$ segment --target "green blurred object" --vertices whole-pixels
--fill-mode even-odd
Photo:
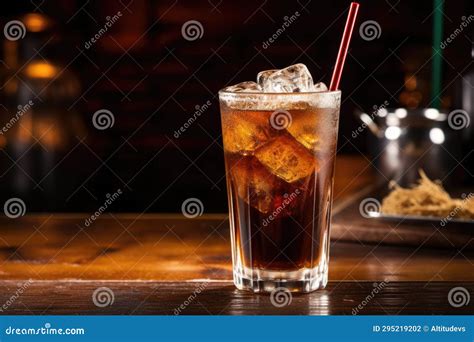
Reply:
[[[440,97],[441,95],[442,69],[442,53],[441,44],[443,33],[443,12],[444,0],[434,0],[434,7],[433,30],[433,50],[432,73],[432,82],[431,107],[439,109],[441,101]]]

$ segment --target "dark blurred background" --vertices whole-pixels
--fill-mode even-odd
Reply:
[[[1,2],[3,35],[0,54],[1,108],[0,125],[12,124],[0,137],[0,182],[2,203],[10,197],[20,197],[25,201],[28,211],[93,211],[120,189],[122,193],[107,210],[130,212],[180,212],[183,200],[193,196],[204,202],[206,213],[227,211],[223,155],[217,92],[224,86],[255,78],[258,71],[283,67],[299,62],[307,65],[316,81],[329,83],[350,1],[228,1],[220,0],[198,1],[137,0],[101,1],[36,1]],[[433,5],[432,1],[363,1],[340,86],[343,92],[339,146],[339,154],[359,154],[368,152],[367,129],[356,139],[349,140],[352,130],[360,124],[354,114],[387,103],[389,107],[402,106],[412,108],[429,106]],[[443,50],[443,77],[442,108],[449,110],[457,107],[457,88],[462,77],[472,69],[471,47],[473,22]],[[454,31],[472,11],[472,0],[445,2],[445,36]],[[359,33],[359,24],[368,20],[375,20],[381,28],[377,39],[363,40]],[[19,39],[7,39],[6,24],[18,19],[26,29]],[[197,38],[188,36],[182,27],[190,20],[197,21]],[[266,43],[287,20],[292,22],[272,43]],[[98,110],[106,128],[94,125],[94,115]],[[198,118],[186,128],[189,117]]]

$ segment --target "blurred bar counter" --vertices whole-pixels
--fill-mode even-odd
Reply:
[[[473,312],[472,305],[455,308],[448,303],[448,291],[457,286],[474,287],[473,252],[451,249],[435,249],[345,242],[333,240],[331,248],[330,283],[326,289],[307,295],[294,294],[290,305],[281,308],[273,306],[268,295],[258,295],[237,291],[232,284],[231,261],[228,220],[226,214],[206,214],[194,219],[188,219],[179,214],[122,214],[104,213],[87,228],[84,223],[91,214],[30,214],[17,219],[0,218],[0,303],[10,303],[0,310],[1,314],[235,314],[351,314],[377,287],[380,291],[356,313],[364,314],[465,314]],[[335,198],[336,207],[372,184],[373,175],[369,163],[362,157],[338,157],[336,169]],[[94,304],[94,292],[100,288],[109,288],[114,301],[104,306]],[[186,303],[184,310],[179,308]]]

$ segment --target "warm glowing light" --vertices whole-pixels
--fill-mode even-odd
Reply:
[[[439,110],[434,108],[427,108],[429,109],[425,109],[423,113],[425,117],[429,119],[438,121],[442,121],[446,119],[447,115],[444,113],[439,112]]]
[[[430,140],[435,144],[442,144],[445,140],[445,136],[443,131],[439,128],[432,128],[429,133]]]
[[[362,113],[360,116],[360,119],[368,126],[370,126],[373,122],[370,116],[366,113]]]
[[[405,85],[406,89],[412,91],[416,89],[417,85],[417,81],[416,76],[412,75],[413,76],[406,76],[405,79]]]
[[[425,110],[424,111],[424,116],[427,118],[435,120],[439,117],[439,113],[440,114],[438,110],[434,108],[429,108]]]
[[[385,137],[389,140],[395,140],[399,138],[401,134],[401,130],[400,127],[393,126],[389,126],[385,131]]]
[[[378,116],[381,117],[386,117],[388,113],[387,109],[385,108],[380,108],[377,113]]]
[[[44,31],[49,25],[50,27],[50,22],[45,16],[37,14],[31,13],[24,16],[23,21],[28,30],[29,31],[33,32],[37,32]]]
[[[17,135],[17,139],[20,143],[25,144],[26,144],[30,143],[33,139],[32,140],[33,121],[31,115],[25,115],[21,117],[18,127]]]
[[[407,110],[403,108],[399,108],[395,110],[395,115],[399,118],[401,119],[406,117],[407,115]]]
[[[50,148],[55,148],[60,146],[62,142],[62,138],[61,133],[53,123],[48,120],[37,120],[35,127],[35,132],[42,144]]]
[[[389,126],[399,126],[400,122],[399,116],[398,118],[394,113],[389,113],[387,116],[386,120],[386,124]]]
[[[29,77],[34,78],[52,78],[57,74],[57,70],[56,67],[49,63],[44,61],[42,62],[34,62],[30,64],[26,67],[25,72]]]

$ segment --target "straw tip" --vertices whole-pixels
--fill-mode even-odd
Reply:
[[[338,89],[339,84],[347,53],[349,44],[352,36],[352,32],[354,27],[356,18],[358,13],[359,3],[353,1],[350,6],[349,11],[340,46],[330,85],[330,90],[333,91]]]

